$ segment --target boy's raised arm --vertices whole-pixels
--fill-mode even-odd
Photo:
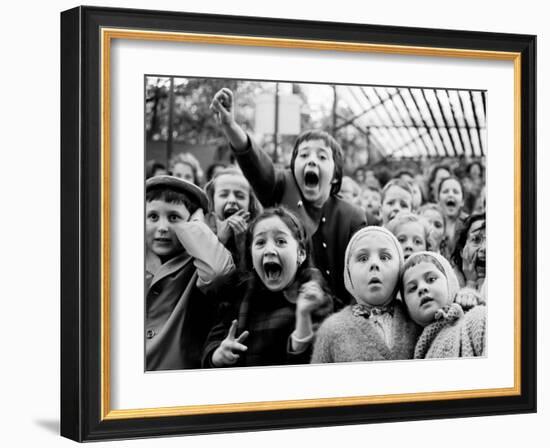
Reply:
[[[234,115],[234,108],[235,110],[233,92],[227,88],[223,88],[215,94],[210,106],[210,107],[216,114],[217,119],[224,133],[228,139],[232,147],[237,151],[244,151],[248,145],[248,137],[244,130],[236,123]]]
[[[234,116],[235,104],[233,94],[228,88],[222,88],[214,97],[211,104],[211,108],[216,114],[223,131],[230,143],[240,167],[263,206],[274,206],[282,194],[279,190],[283,189],[284,179],[284,174],[276,170],[269,156],[252,142],[248,135],[236,122]]]

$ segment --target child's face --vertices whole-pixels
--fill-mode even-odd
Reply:
[[[450,175],[449,171],[443,168],[439,168],[437,172],[431,185],[433,197],[434,197],[436,201],[438,198],[438,189],[441,182],[443,180],[446,178],[450,177]]]
[[[440,309],[450,304],[448,293],[447,279],[439,269],[432,263],[424,261],[406,270],[403,276],[404,299],[410,315],[413,320],[421,326],[425,326],[433,322],[435,313]]]
[[[363,206],[365,210],[374,214],[378,214],[380,212],[381,202],[381,196],[380,192],[367,189],[362,193]]]
[[[463,195],[461,186],[457,180],[451,178],[442,182],[439,194],[439,203],[445,216],[454,218],[458,216],[463,206]]]
[[[411,187],[413,192],[412,205],[413,209],[417,209],[421,205],[422,201],[422,195],[421,190],[419,186],[416,182],[411,182]]]
[[[330,195],[331,184],[334,174],[334,163],[332,150],[328,144],[322,139],[303,141],[298,147],[297,154],[294,164],[294,175],[301,192],[304,197],[307,201],[319,206],[323,205]]]
[[[297,270],[299,261],[302,262],[305,257],[305,252],[300,247],[287,225],[278,216],[273,216],[262,220],[257,223],[253,231],[251,252],[254,269],[261,280],[268,289],[272,291],[279,291],[284,289],[291,284],[295,277]]]
[[[187,208],[184,204],[169,203],[162,200],[155,200],[146,203],[146,244],[148,249],[158,256],[164,261],[174,256],[183,250],[182,246],[176,235],[176,231],[181,224],[188,221],[190,214]]]
[[[397,227],[395,231],[395,235],[402,247],[406,261],[410,255],[417,252],[426,250],[426,242],[424,233],[424,229],[421,223],[417,222],[406,222]]]
[[[442,215],[436,210],[432,210],[428,209],[423,212],[422,216],[427,220],[431,227],[431,235],[437,247],[432,249],[438,249],[444,235],[444,219]]]
[[[359,197],[359,193],[353,182],[347,178],[343,178],[340,190],[340,194],[344,200],[356,205],[360,202]]]
[[[486,274],[486,241],[485,220],[478,220],[473,223],[469,229],[465,245],[462,250],[461,255],[463,262],[473,263],[474,268],[478,278],[485,278]]]
[[[221,220],[225,220],[240,210],[249,211],[250,199],[250,186],[244,177],[236,174],[224,174],[215,179],[214,205],[214,211],[217,217]]]
[[[358,302],[369,305],[380,306],[389,302],[392,298],[397,284],[399,272],[399,255],[392,241],[386,236],[378,234],[367,234],[357,242],[350,256],[349,268],[350,278],[355,290],[355,298]]]
[[[386,224],[398,214],[399,212],[412,210],[412,199],[411,194],[399,186],[395,185],[390,187],[386,192],[382,204],[382,215],[383,223]]]
[[[194,175],[193,170],[190,165],[189,165],[185,163],[176,163],[173,167],[172,171],[172,175],[187,181],[191,183],[194,183]]]

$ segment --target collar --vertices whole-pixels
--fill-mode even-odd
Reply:
[[[370,306],[363,304],[357,304],[352,306],[352,314],[357,317],[363,317],[367,319],[374,316],[379,316],[385,314],[390,314],[393,318],[394,312],[394,300],[390,304],[378,307],[376,306]]]

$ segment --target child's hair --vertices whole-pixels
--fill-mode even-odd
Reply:
[[[447,171],[451,174],[452,172],[449,166],[448,166],[444,164],[438,164],[433,167],[433,168],[430,173],[427,185],[429,200],[433,200],[435,201],[438,199],[434,197],[433,198],[431,197],[432,193],[432,185],[435,180],[436,175],[438,171],[443,169]]]
[[[223,175],[236,175],[244,178],[248,182],[241,171],[235,167],[228,167],[216,173],[214,177],[205,185],[205,190],[208,200],[209,210],[212,211],[214,210],[214,197],[216,189],[216,180]],[[262,207],[259,201],[255,195],[252,188],[249,183],[249,209],[246,211],[250,212],[250,220],[252,220],[262,211]]]
[[[311,251],[310,242],[307,236],[305,228],[301,222],[294,214],[284,207],[280,206],[279,207],[269,208],[265,210],[260,214],[250,223],[246,235],[246,244],[245,263],[244,270],[253,271],[253,265],[251,251],[254,230],[258,223],[266,219],[273,217],[278,217],[289,229],[293,237],[297,242],[300,249],[304,250],[305,254],[305,258],[298,268],[296,275],[298,275],[305,269],[311,267],[310,256]]]
[[[295,160],[298,154],[298,149],[301,143],[313,140],[322,140],[331,148],[334,165],[334,171],[330,194],[333,195],[337,194],[340,190],[343,173],[344,157],[342,148],[334,138],[326,132],[319,130],[307,130],[298,136],[294,144],[290,165],[292,173],[294,173]]]
[[[366,190],[371,191],[379,193],[381,196],[381,190],[378,186],[370,184],[368,184],[363,188],[363,192],[368,191]]]
[[[480,176],[483,177],[484,173],[484,169],[482,164],[480,161],[476,160],[475,160],[467,164],[465,175],[470,176],[470,172],[473,166],[477,165],[479,167],[480,171]]]
[[[151,202],[157,200],[173,204],[184,204],[191,216],[200,206],[200,205],[195,202],[184,193],[169,187],[160,185],[148,189],[146,193],[146,202]]]
[[[154,177],[157,170],[162,170],[166,171],[166,167],[161,163],[156,161],[157,160],[150,160],[146,162],[146,178]]]
[[[412,208],[412,203],[413,193],[411,187],[409,183],[403,180],[398,178],[395,178],[386,183],[386,184],[382,190],[381,197],[381,201],[384,202],[384,199],[387,192],[390,188],[396,186],[404,190],[410,194],[411,198],[411,206]]]
[[[431,210],[435,211],[440,214],[441,217],[444,218],[443,211],[439,205],[435,203],[426,203],[419,208],[417,212],[420,216],[423,216],[423,213],[427,211]]]
[[[172,172],[174,168],[178,163],[181,163],[189,166],[192,170],[195,184],[198,185],[200,184],[203,174],[200,164],[196,157],[191,154],[187,152],[183,152],[177,154],[173,156],[170,162],[170,168]]]
[[[415,176],[414,175],[412,171],[407,169],[402,169],[393,177],[398,178],[402,178],[402,176],[408,176],[414,179]]]
[[[460,232],[456,243],[455,248],[451,256],[451,260],[460,273],[464,275],[462,268],[462,257],[461,253],[465,246],[468,236],[470,229],[474,223],[481,220],[486,221],[486,217],[485,213],[480,213],[471,215],[466,219],[462,228]],[[482,224],[484,225],[480,228],[484,229],[486,224]]]
[[[460,179],[457,177],[453,175],[451,175],[451,176],[444,179],[439,183],[438,190],[438,198],[441,192],[442,186],[445,182],[446,182],[450,180],[454,180],[459,184],[463,197],[464,195],[464,188],[462,183]]]
[[[405,212],[400,212],[391,220],[387,223],[386,228],[393,234],[397,237],[396,233],[399,227],[407,223],[417,223],[421,224],[423,231],[426,247],[434,245],[433,240],[431,233],[431,228],[428,221],[424,217],[420,216],[415,213]]]
[[[218,162],[214,162],[207,168],[206,175],[206,181],[209,182],[214,177],[214,173],[217,168],[221,168],[223,169],[228,168],[228,163],[221,161],[216,161]]]

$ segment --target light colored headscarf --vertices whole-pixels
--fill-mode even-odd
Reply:
[[[345,286],[348,292],[355,298],[357,296],[355,288],[351,279],[349,268],[349,264],[352,252],[361,239],[367,235],[372,234],[376,234],[383,238],[388,239],[395,248],[397,252],[399,260],[399,268],[400,272],[403,267],[404,261],[404,255],[400,244],[394,235],[390,231],[385,228],[376,226],[370,226],[362,228],[355,233],[350,240],[346,249],[345,254],[344,279]],[[393,293],[394,297],[399,287],[399,280],[396,285],[396,289]]]
[[[401,272],[401,277],[400,281],[401,287],[401,294],[403,301],[405,300],[403,280],[404,272],[410,267],[418,263],[417,258],[421,256],[427,256],[432,258],[438,262],[441,266],[443,268],[447,283],[450,301],[449,303],[453,303],[460,288],[457,276],[456,275],[448,260],[438,253],[426,251],[420,251],[422,252],[413,253],[406,261]]]

